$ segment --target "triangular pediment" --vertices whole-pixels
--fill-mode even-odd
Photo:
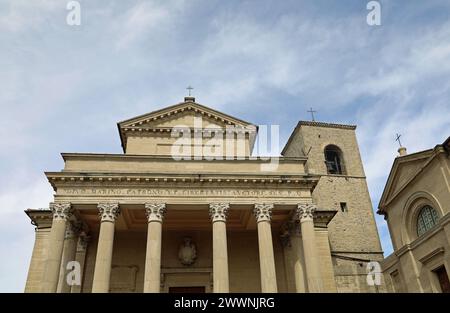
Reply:
[[[427,150],[421,152],[401,157],[397,157],[394,162],[381,198],[379,207],[382,208],[388,203],[397,195],[417,176],[430,160],[433,156],[433,150]]]
[[[252,124],[199,104],[194,102],[184,102],[159,110],[155,111],[130,119],[118,123],[120,128],[164,128],[182,125],[193,127],[195,118],[201,118],[205,127],[208,125],[213,125],[218,127],[235,126],[247,127],[252,125]]]
[[[422,158],[404,162],[400,163],[399,164],[396,171],[395,177],[392,188],[392,193],[395,194],[399,189],[402,186],[412,178],[424,164],[428,157],[422,157]]]
[[[257,132],[257,127],[250,123],[210,108],[195,102],[193,98],[186,98],[184,102],[138,116],[118,123],[119,131],[123,149],[126,150],[128,135],[131,131],[134,137],[147,136],[150,134],[165,133],[169,132],[175,128],[208,129],[215,129],[219,128],[224,130],[228,127],[233,127],[244,130],[250,134],[251,147]]]

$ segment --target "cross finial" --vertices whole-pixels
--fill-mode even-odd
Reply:
[[[398,134],[396,134],[396,139],[394,140],[398,141],[400,147],[402,147],[401,141],[400,140],[401,134],[396,133]]]
[[[186,89],[188,90],[188,95],[191,96],[191,90],[195,89],[189,85]]]
[[[311,106],[310,110],[306,111],[310,113],[311,113],[312,119],[312,121],[315,121],[314,114],[315,113],[317,113],[317,111],[313,110]]]

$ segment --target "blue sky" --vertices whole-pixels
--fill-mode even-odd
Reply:
[[[81,26],[66,25],[66,0],[0,0],[0,95],[1,137],[0,146],[0,242],[1,248],[0,291],[23,291],[34,239],[34,229],[23,212],[25,208],[47,207],[52,198],[52,190],[43,173],[47,170],[56,171],[63,167],[60,152],[121,152],[116,122],[181,101],[186,94],[185,86],[192,85],[198,102],[257,124],[280,124],[282,146],[298,120],[310,118],[305,111],[311,106],[318,110],[317,119],[321,121],[358,124],[357,134],[375,210],[398,147],[394,140],[396,132],[403,133],[402,142],[412,153],[443,142],[450,133],[450,1],[382,1],[381,26],[370,26],[366,24],[367,0],[324,1],[196,1],[91,1],[81,1]],[[392,251],[387,228],[382,217],[376,217],[385,255]]]

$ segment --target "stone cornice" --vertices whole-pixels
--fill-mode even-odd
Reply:
[[[396,256],[400,257],[404,254],[415,249],[423,243],[427,241],[438,233],[441,232],[445,232],[444,227],[446,224],[450,222],[450,214],[446,214],[446,215],[439,219],[438,224],[436,225],[431,229],[427,231],[427,232],[410,243],[406,244],[392,253],[396,255]]]
[[[409,244],[407,244],[403,246],[399,249],[395,251],[394,252],[395,255],[399,257],[400,257],[407,252],[412,250],[411,245]]]
[[[270,185],[279,185],[296,187],[297,186],[310,189],[314,188],[319,179],[317,175],[270,175],[238,174],[218,174],[214,173],[210,174],[156,174],[120,173],[98,173],[54,172],[45,172],[47,178],[55,191],[59,185],[81,184],[86,185],[95,183],[106,184],[126,184],[131,185],[160,184],[187,183],[191,184],[216,183],[228,185],[239,184],[263,186]]]
[[[100,159],[105,160],[112,159],[110,160],[123,159],[125,160],[130,159],[135,159],[145,161],[170,161],[175,162],[174,158],[172,156],[158,155],[145,155],[123,154],[110,154],[88,153],[61,153],[63,160],[66,161],[71,159],[96,160]],[[208,160],[207,163],[216,162],[246,162],[265,163],[269,163],[271,160],[265,161],[260,158],[252,157],[253,158],[246,157],[245,160],[240,160],[236,158],[232,160],[223,159],[225,160]],[[307,157],[290,157],[278,156],[278,162],[283,163],[296,163],[300,162],[304,163],[307,161]],[[181,160],[176,162],[205,162],[205,160],[196,160]]]
[[[151,133],[171,134],[173,132],[183,133],[183,128],[165,127],[127,127],[122,129],[123,132],[127,134],[130,133],[136,133],[140,134]],[[189,129],[191,133],[200,133],[204,134],[215,133],[247,133],[252,134],[256,132],[256,129],[241,128],[239,127],[222,129],[224,128],[201,128],[197,129],[192,127],[190,128],[185,128],[186,130]]]
[[[294,212],[290,219],[283,224],[280,230],[280,239],[284,247],[291,246],[291,236],[301,236],[301,224],[297,212]],[[313,217],[314,227],[319,228],[327,228],[327,226],[337,212],[337,210],[324,210],[318,209],[313,212]],[[303,203],[299,205],[304,205]]]
[[[442,247],[438,247],[440,248],[437,248],[432,251],[419,259],[419,260],[422,264],[426,264],[427,263],[435,257],[437,256],[445,253],[445,249]]]
[[[435,226],[416,239],[410,243],[406,244],[396,251],[393,252],[398,256],[402,255],[408,251],[412,250],[419,246],[426,241],[427,241],[438,233],[441,232],[445,232],[444,227],[446,225],[450,222],[450,213],[447,213],[447,214],[440,218]]]
[[[355,130],[357,126],[355,125],[342,124],[334,123],[321,122],[313,121],[299,121],[298,125],[301,126],[313,126],[320,127],[335,128],[346,129]]]
[[[380,264],[382,268],[383,272],[386,271],[390,273],[391,272],[392,272],[391,268],[395,266],[397,264],[398,260],[398,256],[394,253],[392,253],[381,261]]]
[[[51,209],[45,208],[39,209],[28,209],[24,211],[30,219],[32,225],[36,226],[37,229],[46,228],[51,228],[53,220],[53,213]],[[87,224],[79,219],[75,210],[69,220],[70,224],[75,224],[79,232],[89,233],[89,228]]]
[[[324,210],[318,209],[313,213],[313,218],[315,226],[322,227],[327,227],[327,226],[337,213],[337,210]]]
[[[24,211],[28,216],[30,218],[31,222],[32,225],[36,226],[36,229],[47,228],[51,228],[52,224],[53,216],[53,212],[49,209],[28,209]]]
[[[338,211],[334,209],[326,209],[316,208],[313,212],[313,220],[315,227],[320,228],[327,228],[327,226],[337,213]],[[300,220],[298,214],[298,206],[301,205],[305,205],[303,204],[297,204],[297,208],[293,213],[290,222],[292,222],[300,225]]]

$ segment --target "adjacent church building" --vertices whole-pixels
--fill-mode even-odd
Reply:
[[[383,261],[382,265],[388,290],[396,292],[450,292],[450,284],[449,280],[450,272],[450,136],[445,142],[427,150],[407,155],[405,147],[399,149],[400,156],[395,159],[379,205],[378,213],[384,215],[388,225],[394,252]]]
[[[54,191],[54,199],[47,208],[25,210],[35,228],[35,241],[25,289],[26,292],[284,292],[381,292],[387,290],[383,280],[381,285],[367,284],[367,264],[372,261],[383,261],[383,256],[355,132],[356,126],[309,121],[299,121],[279,157],[265,158],[252,156],[259,128],[255,125],[196,103],[194,97],[186,97],[183,102],[117,123],[123,152],[116,154],[92,153],[63,153],[64,166],[63,170],[44,173]],[[425,204],[433,208],[440,224],[439,229],[425,232],[430,241],[437,242],[449,233],[448,218],[448,198],[430,197]],[[415,238],[408,233],[398,230],[399,234],[394,237],[394,246],[405,251],[405,260],[399,256],[391,263],[401,274],[400,263],[416,268],[411,255]],[[420,258],[433,261],[448,255],[448,243],[443,244]],[[388,222],[393,223],[404,216],[399,207],[382,208],[389,214]],[[448,189],[448,156],[435,156],[435,164],[446,163]],[[405,287],[413,281],[419,287],[419,280],[405,276]],[[408,199],[414,207],[422,197]],[[418,215],[414,213],[405,217],[412,222]],[[397,205],[393,201],[389,193],[389,206]],[[425,152],[428,158],[438,152]],[[437,164],[436,175],[442,175]]]

